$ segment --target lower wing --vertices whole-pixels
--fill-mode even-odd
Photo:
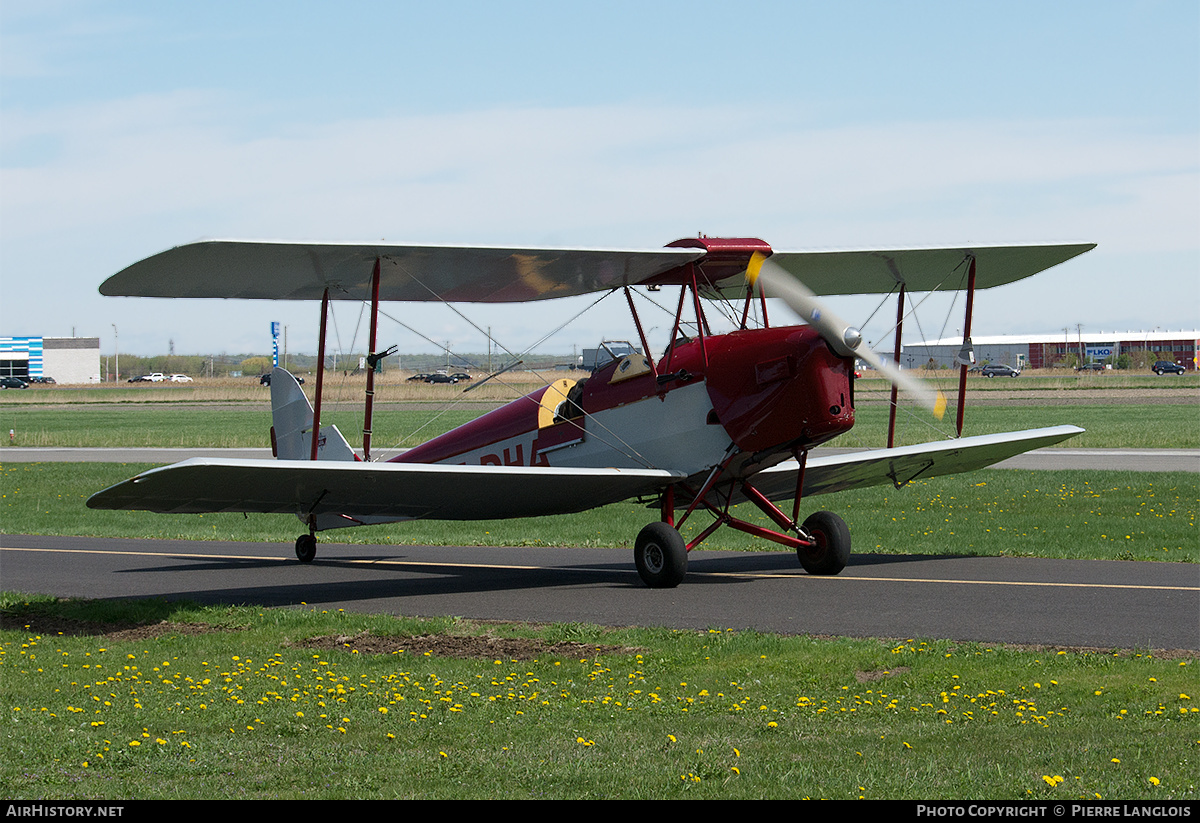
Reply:
[[[863,451],[837,455],[809,457],[804,470],[803,495],[809,496],[890,483],[898,487],[916,479],[973,471],[1035,449],[1046,447],[1083,433],[1085,429],[1068,425],[1015,432],[976,436],[896,448]],[[787,461],[755,475],[750,481],[753,486],[773,501],[794,498],[799,467],[796,461]],[[743,500],[736,494],[733,503]]]
[[[153,469],[93,495],[86,503],[90,508],[142,510],[166,513],[250,512],[298,514],[303,519],[316,515],[318,529],[404,519],[483,520],[563,514],[576,512],[646,494],[655,494],[683,476],[666,470],[598,469],[571,469],[252,459],[195,458],[169,466]]]

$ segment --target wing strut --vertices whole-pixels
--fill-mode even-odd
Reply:
[[[317,372],[311,443],[311,460],[315,462],[318,458],[318,451],[323,389],[323,381],[327,326],[327,318],[329,306],[329,289],[327,285],[324,290],[322,299],[319,332],[319,348],[317,364]]]
[[[894,358],[897,368],[900,368],[902,328],[904,311],[906,285],[902,280],[899,285],[897,314],[894,349]],[[889,449],[894,446],[895,423],[898,398],[898,388],[894,382],[891,389],[887,443]]]
[[[374,383],[376,346],[379,308],[379,289],[381,269],[381,260],[378,256],[375,261],[372,278],[371,309],[368,351],[367,379],[363,432],[363,460],[370,462],[370,453],[374,391]]]
[[[971,334],[971,329],[976,272],[976,261],[975,254],[970,254],[969,261],[968,280],[964,327],[964,348],[969,345]],[[960,363],[960,368],[958,394],[958,403],[956,425],[957,436],[961,438],[962,434],[965,406],[965,400],[966,380],[969,364]]]

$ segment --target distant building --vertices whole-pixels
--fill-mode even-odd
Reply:
[[[50,377],[58,383],[100,383],[100,345],[98,337],[46,338],[42,337],[0,337],[0,376],[13,376],[21,378]]]
[[[1073,355],[1081,362],[1115,362],[1120,355],[1142,351],[1147,352],[1151,361],[1164,360],[1174,362],[1192,371],[1197,370],[1200,353],[1200,331],[1196,330],[1145,332],[1075,332],[1040,335],[1009,335],[977,336],[972,338],[975,363],[1000,363],[1019,368],[1049,368],[1068,360],[1068,355]],[[955,358],[962,347],[962,338],[946,338],[929,342],[902,346],[901,368],[924,368],[932,360],[936,367],[955,368]]]

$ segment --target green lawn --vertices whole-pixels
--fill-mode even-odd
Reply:
[[[0,743],[0,783],[8,800],[92,799],[581,798],[642,799],[886,798],[1066,801],[1131,799],[1197,800],[1196,750],[1200,729],[1194,658],[1161,659],[1151,654],[1032,650],[924,639],[864,640],[782,637],[751,632],[608,629],[572,624],[538,627],[370,616],[306,609],[200,608],[156,602],[77,604],[33,602],[10,596],[0,601],[7,628],[0,633],[0,705],[6,720]],[[77,635],[63,619],[122,621],[158,630],[128,637]],[[439,652],[450,640],[475,652],[460,658]]]
[[[642,799],[882,798],[1073,801],[1156,799],[1196,802],[1200,725],[1195,652],[1169,659],[1149,651],[1034,650],[924,638],[870,639],[787,637],[715,628],[689,632],[577,625],[529,626],[352,614],[309,609],[211,608],[153,601],[77,603],[12,593],[0,595],[0,706],[7,724],[0,740],[0,784],[9,800],[187,798],[603,798]],[[1197,563],[1200,474],[990,470],[890,487],[857,490],[807,501],[839,512],[850,525],[856,552],[1019,555]],[[91,511],[86,497],[147,467],[120,464],[0,463],[0,532],[278,541],[285,555],[302,526],[291,516],[181,515]],[[414,523],[323,533],[322,541],[625,546],[656,513],[628,503],[570,517],[471,523]],[[92,418],[32,412],[20,418],[22,437],[41,425],[49,442],[65,445],[213,445],[216,430],[238,431],[220,445],[263,445],[264,412],[166,410]],[[968,434],[1070,422],[1090,429],[1073,444],[1100,447],[1195,445],[1194,406],[978,407],[968,415]],[[867,407],[849,445],[881,445],[886,409]],[[723,528],[706,547],[769,550],[774,546]],[[26,410],[3,407],[10,429]]]
[[[43,408],[0,404],[0,430],[14,432],[14,445],[45,447],[269,447],[270,412],[265,406],[249,407],[232,406],[83,404]],[[1082,402],[1070,405],[979,406],[966,409],[964,435],[977,435],[1073,423],[1086,429],[1086,433],[1063,443],[1063,447],[1100,448],[1200,448],[1200,426],[1196,426],[1197,404],[1142,404],[1120,405]],[[477,417],[481,413],[478,407],[455,407],[442,412],[425,408],[384,409],[373,416],[373,441],[376,451],[412,446]],[[955,429],[953,408],[942,422],[928,416],[903,409],[897,419],[897,446],[949,438]],[[881,447],[886,445],[887,406],[873,403],[858,409],[855,428],[829,445],[852,447]],[[326,411],[322,423],[336,423],[352,445],[361,446],[362,409],[343,407]]]

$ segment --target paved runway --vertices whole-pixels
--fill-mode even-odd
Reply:
[[[675,590],[645,588],[633,568],[631,550],[601,549],[321,545],[316,562],[304,566],[293,560],[292,545],[0,535],[0,561],[4,589],[91,598],[159,597],[217,603],[299,606],[418,616],[451,615],[480,619],[652,626],[699,630],[716,627],[785,633],[909,639],[930,638],[985,642],[1105,648],[1200,650],[1200,565],[1172,563],[920,556],[860,555],[837,577],[806,576],[791,552],[693,552],[685,581]]]

